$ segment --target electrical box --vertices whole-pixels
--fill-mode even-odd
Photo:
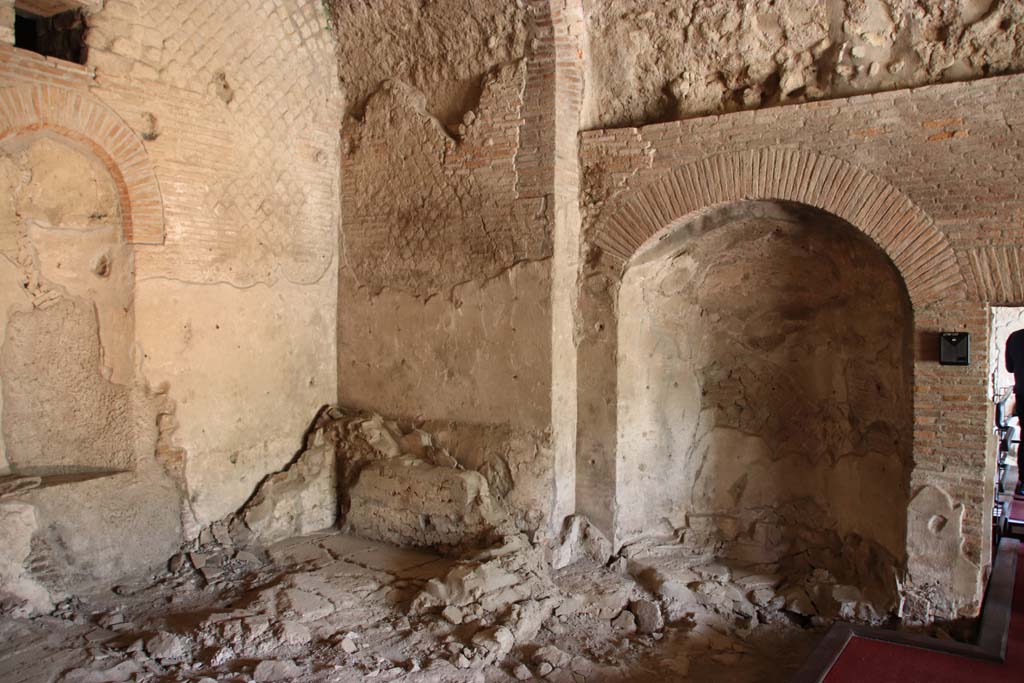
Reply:
[[[941,365],[969,365],[969,333],[965,332],[942,332],[940,336],[939,360]]]

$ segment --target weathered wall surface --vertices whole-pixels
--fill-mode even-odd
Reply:
[[[136,407],[131,385],[132,291],[132,251],[124,242],[115,183],[100,163],[75,147],[50,137],[35,136],[5,143],[0,149],[0,182],[6,193],[0,224],[0,252],[10,276],[3,284],[5,307],[0,313],[0,329],[6,330],[0,345],[0,380],[4,451],[11,467],[19,471],[93,468],[112,470],[131,469],[136,457],[132,414]]]
[[[577,98],[564,110],[555,110],[555,65],[559,41],[578,42],[579,11],[572,35],[547,2],[498,4],[460,3],[453,21],[442,20],[456,9],[452,2],[398,9],[398,20],[380,6],[336,6],[341,76],[352,97],[352,116],[343,126],[343,256],[339,294],[339,402],[400,418],[426,421],[456,458],[471,470],[497,460],[516,483],[508,494],[522,526],[536,528],[549,519],[554,491],[552,437],[552,260],[556,205],[556,168],[575,163]],[[416,35],[416,40],[379,39],[379,24],[386,18],[397,36]],[[374,53],[377,63],[363,70],[363,51]],[[556,155],[556,140],[564,139],[570,147]],[[581,87],[578,79],[564,90]]]
[[[2,503],[8,518],[22,520],[6,530],[10,549],[28,548],[20,557],[7,559],[16,568],[5,572],[0,593],[11,593],[40,610],[74,588],[150,566],[163,560],[181,541],[180,491],[171,475],[155,459],[159,416],[170,410],[165,396],[153,392],[135,375],[132,344],[134,337],[134,266],[132,245],[126,243],[118,186],[108,170],[82,145],[46,130],[40,133],[9,137],[0,143],[0,181],[5,197],[0,217],[0,258],[3,262],[0,356],[3,473],[26,483],[20,500]]]
[[[338,36],[339,74],[350,112],[361,115],[368,99],[384,81],[397,79],[424,93],[427,110],[446,125],[456,129],[466,112],[474,109],[480,96],[482,77],[495,66],[516,61],[525,56],[527,48],[527,8],[523,2],[494,3],[483,0],[441,0],[425,3],[415,0],[396,0],[354,3],[341,0],[328,0],[326,4]]]
[[[723,2],[712,0],[673,0],[656,4],[631,0],[590,0],[587,7],[590,60],[588,99],[584,126],[591,128],[630,125],[908,87],[1020,71],[1024,66],[1024,7],[1011,0],[912,2],[908,0],[759,0],[755,2]]]
[[[93,90],[142,136],[160,182],[166,225],[165,243],[137,249],[137,341],[143,373],[154,386],[165,382],[178,407],[172,445],[185,451],[185,479],[196,522],[201,526],[240,506],[263,476],[282,467],[300,447],[301,434],[318,407],[334,399],[334,270],[339,208],[337,124],[342,104],[332,57],[334,46],[321,3],[309,0],[222,3],[213,9],[205,2],[112,2],[92,18],[88,45],[98,84]]]
[[[750,202],[725,207],[700,218],[703,226],[685,239],[666,238],[655,254],[644,254],[626,273],[619,296],[618,415],[618,534],[624,543],[656,533],[677,538],[689,554],[765,564],[780,563],[791,577],[865,544],[876,562],[832,562],[828,569],[842,581],[894,598],[893,572],[904,562],[911,434],[911,311],[901,280],[883,253],[855,229],[827,215],[767,202]],[[870,565],[871,575],[856,575]]]
[[[187,452],[184,469],[191,505],[201,525],[235,511],[268,473],[280,469],[300,449],[302,435],[319,407],[334,398],[336,370],[333,342],[336,331],[334,308],[336,289],[334,278],[325,276],[317,285],[298,285],[287,282],[241,289],[229,284],[206,285],[198,298],[195,285],[174,281],[146,280],[138,283],[136,327],[142,351],[142,372],[155,386],[166,385],[176,402],[172,445]]]
[[[391,83],[370,99],[363,122],[349,122],[343,135],[344,258],[339,299],[339,391],[341,403],[371,409],[389,415],[451,422],[451,432],[473,442],[473,449],[451,448],[466,465],[475,468],[491,457],[502,457],[516,470],[519,491],[543,519],[549,505],[551,482],[548,440],[550,376],[550,231],[545,197],[521,197],[517,191],[516,157],[519,152],[526,65],[521,62],[497,70],[484,88],[480,106],[458,140],[453,140],[426,110],[422,95],[403,84]]]
[[[162,246],[139,250],[138,279],[165,278],[197,283],[228,282],[242,287],[285,280],[311,285],[330,272],[338,220],[337,127],[342,101],[336,85],[333,46],[321,4],[310,0],[236,0],[213,7],[199,0],[165,3],[142,1],[110,3],[92,19],[88,37],[90,65],[95,68],[97,87],[92,92],[110,106],[142,137],[160,181],[167,236]]]
[[[18,216],[17,229],[0,229],[0,302],[2,306],[5,458],[17,470],[34,462],[52,467],[54,452],[76,450],[75,467],[129,470],[123,475],[43,486],[25,496],[36,507],[38,535],[56,551],[33,561],[55,589],[68,577],[109,577],[164,558],[186,536],[243,504],[262,477],[286,464],[301,446],[301,435],[318,408],[336,399],[336,254],[340,208],[338,125],[343,105],[325,8],[312,0],[233,1],[213,6],[200,0],[170,3],[141,0],[113,0],[89,9],[88,64],[79,67],[0,44],[0,176],[15,202],[3,191],[0,214]],[[55,501],[76,500],[77,519],[67,518]],[[55,144],[79,151],[84,161],[46,147]],[[132,508],[151,510],[158,516],[131,513]],[[31,340],[52,337],[49,347]],[[34,420],[21,419],[40,406]]]
[[[898,268],[910,294],[915,314],[914,389],[914,453],[908,538],[924,534],[949,552],[944,560],[928,559],[927,543],[908,548],[912,581],[920,590],[908,604],[919,614],[976,610],[983,569],[989,558],[988,514],[994,459],[988,446],[987,362],[959,368],[937,364],[937,331],[970,330],[977,348],[988,348],[988,303],[1011,303],[1024,299],[1017,262],[1023,246],[1015,226],[1024,212],[1020,198],[1018,101],[1024,80],[1011,76],[650,126],[583,134],[584,224],[591,241],[590,258],[597,265],[608,258],[616,270],[646,239],[681,216],[718,203],[766,196],[813,204],[845,218],[880,244]],[[613,345],[606,337],[615,327],[584,314],[581,353],[601,366]],[[586,411],[594,433],[607,433],[608,410],[598,397],[616,389],[592,380]],[[599,310],[613,290],[614,278],[597,267],[581,289]],[[580,452],[595,463],[596,480],[607,481],[601,446],[592,444]],[[947,539],[951,520],[960,520],[958,542]],[[928,501],[942,501],[942,509],[928,510]],[[928,592],[943,597],[929,606]]]
[[[344,135],[344,201],[346,262],[360,285],[375,291],[388,287],[424,297],[443,292],[460,283],[493,277],[520,261],[549,258],[551,248],[545,197],[523,197],[518,191],[517,162],[523,113],[526,64],[521,61],[497,69],[486,80],[478,108],[469,115],[458,140],[451,138],[437,120],[427,112],[423,94],[400,82],[390,82],[371,98],[362,121],[347,124]]]

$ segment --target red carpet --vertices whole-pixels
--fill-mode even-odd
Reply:
[[[1020,545],[1018,557],[1011,620],[1009,628],[1006,658],[1004,663],[998,664],[858,637],[852,638],[824,679],[827,683],[918,683],[1008,682],[1019,683],[1024,682],[1024,544]]]
[[[1024,520],[1024,497],[1016,497],[1012,500],[1009,516],[1009,520]]]

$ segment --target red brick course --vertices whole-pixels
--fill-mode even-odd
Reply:
[[[584,184],[581,196],[584,239],[602,272],[621,274],[633,254],[657,235],[700,211],[743,199],[774,199],[808,203],[841,217],[873,238],[901,272],[915,308],[915,425],[911,494],[930,484],[946,492],[965,512],[961,530],[963,552],[983,568],[990,559],[988,515],[993,464],[989,446],[990,405],[985,392],[990,304],[1024,305],[1024,279],[1020,268],[1024,237],[1020,227],[1024,214],[1024,113],[1018,105],[1024,95],[1024,77],[1009,76],[631,128],[585,132],[580,136]],[[968,367],[940,366],[936,360],[938,331],[966,330],[972,333],[972,364]],[[581,405],[600,406],[599,399],[581,396]],[[964,595],[964,612],[978,607]],[[583,341],[581,358],[594,353]]]
[[[121,215],[126,242],[140,244],[161,244],[164,239],[164,225],[161,195],[157,178],[140,139],[113,111],[89,96],[87,91],[77,91],[63,87],[37,84],[0,88],[0,143],[18,136],[41,132],[51,132],[84,146],[104,164],[119,190]],[[36,65],[42,58],[22,50],[0,46],[0,54],[6,58],[6,63]],[[33,71],[35,80],[50,81],[40,75],[48,72],[44,68]],[[64,82],[64,78],[56,77],[55,82]]]

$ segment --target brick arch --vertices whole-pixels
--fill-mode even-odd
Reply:
[[[597,218],[593,241],[616,266],[624,268],[632,256],[658,233],[698,212],[719,205],[746,200],[782,200],[808,204],[838,216],[867,234],[885,251],[901,273],[915,309],[943,298],[963,298],[965,282],[956,257],[945,235],[935,228],[930,217],[897,188],[876,176],[845,161],[797,149],[766,148],[744,152],[717,155],[676,168],[613,199]]]
[[[118,189],[125,242],[137,244],[162,244],[164,240],[164,222],[161,195],[156,176],[141,141],[125,122],[101,102],[70,90],[49,86],[38,85],[0,88],[0,143],[19,136],[40,132],[52,132],[82,145],[92,152],[108,169]]]

